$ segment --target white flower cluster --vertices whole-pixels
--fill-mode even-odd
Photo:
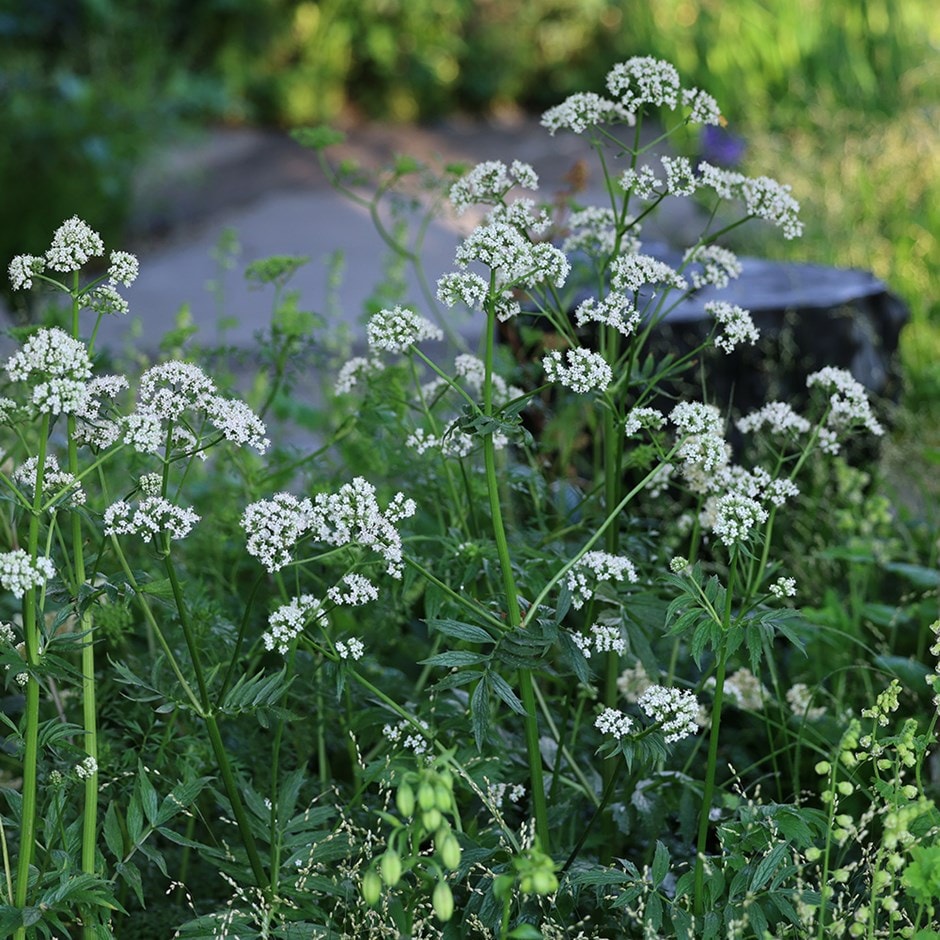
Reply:
[[[106,449],[116,442],[121,432],[121,425],[118,420],[105,417],[102,413],[105,408],[112,409],[119,393],[128,387],[128,381],[124,376],[114,375],[93,377],[87,384],[85,400],[75,413],[76,421],[75,439],[80,444],[84,444],[100,449]]]
[[[367,341],[374,354],[378,349],[393,353],[405,353],[410,346],[426,340],[443,340],[443,331],[428,320],[409,310],[397,305],[393,310],[383,309],[372,317],[367,326]]]
[[[645,105],[664,106],[674,110],[678,105],[680,89],[680,78],[676,68],[667,61],[649,57],[638,56],[613,66],[606,78],[606,85],[611,94],[619,97],[622,105],[632,112],[640,111]]]
[[[585,659],[590,659],[593,653],[615,652],[622,655],[626,649],[626,644],[619,627],[609,624],[595,623],[590,627],[589,636],[574,632],[571,637],[580,650]]]
[[[721,301],[711,301],[704,305],[705,312],[714,318],[724,329],[715,336],[715,345],[727,353],[732,352],[739,344],[746,343],[753,345],[758,341],[760,335],[752,320],[750,313],[739,306]]]
[[[723,435],[721,414],[715,406],[697,402],[680,402],[670,413],[669,418],[683,439],[676,455],[682,460],[682,473],[691,491],[704,496],[715,489],[715,475],[728,464],[732,452]]]
[[[700,265],[702,270],[693,269],[690,273],[691,282],[694,288],[699,289],[708,286],[719,288],[727,287],[731,279],[737,279],[741,274],[743,269],[740,261],[732,251],[717,245],[700,245],[688,249],[684,255],[683,262]]]
[[[128,288],[135,281],[139,273],[139,262],[136,256],[126,251],[112,251],[110,255],[110,262],[108,272],[108,280],[111,285],[120,284]]]
[[[457,249],[455,259],[458,266],[464,269],[473,262],[482,263],[493,271],[503,291],[512,286],[534,287],[547,280],[559,288],[563,286],[570,271],[570,264],[565,254],[559,249],[547,242],[534,244],[514,226],[500,222],[479,226],[472,231]],[[439,281],[439,292],[443,289]],[[450,283],[444,279],[445,286]]]
[[[384,365],[381,360],[375,357],[368,358],[362,357],[353,357],[344,364],[340,369],[333,389],[337,395],[349,393],[364,378],[370,375],[378,373],[384,369]]]
[[[510,225],[523,232],[530,232],[536,235],[542,235],[552,227],[552,218],[545,209],[537,206],[533,200],[526,198],[520,198],[507,205],[502,203],[493,207],[487,215],[485,220],[486,224],[492,224],[501,223]]]
[[[322,603],[312,595],[305,594],[293,598],[286,604],[282,605],[270,614],[268,621],[269,629],[263,633],[262,640],[266,650],[276,650],[282,655],[287,655],[291,644],[301,633],[308,622],[325,620]]]
[[[581,609],[585,603],[592,599],[597,583],[611,581],[635,583],[638,579],[635,567],[630,559],[600,551],[588,551],[567,573],[567,586],[572,595],[572,606],[576,609]]]
[[[575,309],[575,320],[578,327],[582,327],[589,322],[597,322],[615,329],[627,338],[634,334],[641,318],[640,314],[629,299],[623,293],[610,293],[602,300],[587,298]]]
[[[625,437],[633,437],[642,429],[652,429],[657,430],[663,427],[665,420],[664,416],[656,409],[648,407],[639,407],[631,410],[626,416],[624,424]]]
[[[87,380],[91,375],[91,365],[86,346],[59,328],[37,330],[6,363],[6,370],[11,380],[29,382],[31,387],[31,400],[40,413],[56,414],[80,412],[88,395]]]
[[[818,385],[830,392],[829,409],[826,419],[826,428],[836,437],[855,427],[860,426],[876,436],[881,436],[884,432],[883,428],[872,413],[865,388],[846,370],[834,367],[825,367],[807,377],[806,383],[808,388]]]
[[[769,586],[769,592],[774,596],[780,599],[787,597],[794,597],[797,592],[797,587],[795,578],[789,577],[780,577]]]
[[[240,524],[247,534],[247,550],[250,555],[258,559],[268,572],[274,573],[292,562],[292,552],[298,540],[312,528],[315,516],[311,500],[307,498],[299,499],[291,494],[283,492],[275,495],[272,499],[258,501],[247,506],[242,515]]]
[[[291,562],[293,549],[301,538],[309,533],[317,541],[338,547],[353,544],[368,548],[380,555],[387,564],[386,572],[396,578],[402,577],[402,552],[401,537],[396,527],[398,522],[413,515],[416,510],[415,502],[399,492],[384,511],[379,507],[374,486],[358,476],[350,483],[344,485],[337,494],[318,494],[312,502],[308,497],[300,500],[288,493],[280,493],[270,500],[263,500],[250,504],[243,513],[240,524],[247,534],[247,551],[273,573]]]
[[[509,784],[504,782],[494,783],[488,783],[486,793],[485,802],[487,806],[498,810],[501,809],[504,800],[508,798],[509,801],[514,804],[518,803],[525,795],[525,786],[519,783],[513,784]]]
[[[439,436],[419,427],[406,438],[405,445],[416,450],[419,456],[431,451],[438,451],[445,457],[460,459],[467,457],[479,446],[480,439],[459,429],[456,420],[446,427]],[[503,432],[493,432],[493,447],[498,450],[505,448],[510,441]]]
[[[552,137],[559,129],[568,129],[579,135],[589,128],[604,124],[617,123],[627,123],[631,125],[635,124],[635,116],[625,106],[592,92],[581,92],[570,95],[562,102],[544,112],[541,119],[541,125],[549,130]]]
[[[594,723],[596,728],[603,734],[619,739],[629,734],[633,725],[633,720],[619,710],[607,707],[597,717]]]
[[[640,695],[653,684],[642,663],[638,661],[633,667],[629,667],[623,670],[617,680],[617,688],[619,693],[627,702],[636,703]]]
[[[46,253],[46,261],[51,269],[61,272],[70,272],[77,271],[93,257],[101,256],[105,249],[100,235],[77,216],[73,216],[62,224],[54,233],[51,246]]]
[[[619,247],[616,240],[617,219],[613,210],[608,207],[590,206],[572,213],[568,221],[568,226],[571,232],[562,243],[562,250],[567,254],[582,252],[592,258],[605,259],[613,254],[616,249],[619,254],[635,253],[639,248],[639,240],[635,237],[640,230],[630,215],[626,217],[623,224],[634,226],[630,232],[622,234]]]
[[[464,380],[464,388],[468,393],[482,394],[485,377],[485,366],[482,360],[470,354],[459,354],[454,361],[454,373],[456,377]],[[517,387],[508,385],[503,377],[494,372],[492,376],[492,389],[494,406],[499,406],[524,394],[523,390]]]
[[[777,400],[766,404],[761,408],[739,419],[736,423],[737,428],[744,433],[757,432],[767,426],[773,434],[790,436],[809,433],[811,427],[810,422],[795,412],[789,404]]]
[[[637,703],[642,711],[650,718],[661,725],[667,743],[677,742],[696,733],[698,729],[697,719],[701,708],[693,692],[651,684],[640,696]]]
[[[474,204],[499,204],[508,192],[516,186],[533,191],[538,190],[538,177],[531,165],[517,160],[513,161],[508,168],[502,161],[493,160],[478,164],[452,185],[450,192],[450,200],[456,212],[461,214]]]
[[[466,272],[452,272],[442,276],[437,283],[437,298],[449,308],[462,303],[472,310],[482,310],[488,293],[489,287],[486,281],[477,274]]]
[[[40,587],[48,580],[55,576],[55,570],[52,562],[49,558],[42,556],[31,562],[28,554],[22,549],[15,549],[9,552],[0,553],[0,585],[16,597],[20,598],[33,587]]]
[[[146,542],[150,542],[156,534],[164,532],[172,539],[178,540],[186,537],[200,518],[191,507],[179,507],[160,495],[150,495],[140,500],[136,508],[129,502],[122,500],[117,501],[106,509],[103,517],[105,534],[119,536],[128,534],[139,535]]]
[[[624,171],[620,178],[619,183],[624,192],[631,193],[641,200],[650,200],[662,195],[661,190],[662,182],[656,175],[655,171],[646,163],[637,168],[630,168]]]
[[[617,290],[635,293],[639,292],[644,285],[663,285],[683,291],[687,290],[688,285],[684,277],[665,263],[647,255],[633,253],[616,258],[611,265],[611,284]]]
[[[378,598],[378,590],[373,583],[363,575],[355,573],[349,573],[342,578],[341,583],[330,588],[327,592],[328,599],[337,606],[360,606]]]
[[[749,669],[742,667],[726,678],[723,688],[724,694],[733,705],[740,709],[750,711],[762,711],[765,702],[769,697],[769,692],[758,677],[753,674]],[[713,678],[706,683],[706,687],[714,686],[715,682]]]
[[[173,425],[176,433],[173,444],[197,450],[200,442],[188,427],[185,420],[187,412],[201,413],[224,439],[239,445],[249,446],[263,454],[271,442],[265,437],[265,425],[245,403],[219,394],[214,383],[196,364],[182,361],[172,361],[149,368],[141,377],[138,388],[136,410],[124,419],[122,429],[125,442],[143,453],[161,453],[167,443],[167,425]]]
[[[422,732],[430,732],[428,722],[418,719],[418,725],[424,730],[421,732],[417,731],[412,722],[402,719],[396,725],[388,724],[383,725],[383,734],[390,743],[400,744],[404,747],[410,749],[415,755],[420,756],[426,754],[429,748],[429,735]]]
[[[32,277],[42,274],[45,269],[45,260],[41,257],[25,254],[13,257],[8,267],[8,272],[11,284],[14,290],[31,289],[33,285]]]
[[[826,708],[812,705],[813,699],[813,693],[805,683],[795,683],[786,693],[785,697],[791,711],[795,716],[812,721],[821,720],[826,714]]]
[[[384,511],[379,507],[374,486],[361,477],[357,477],[350,483],[343,485],[337,494],[317,494],[314,503],[316,518],[315,535],[318,540],[336,546],[356,544],[369,548],[381,556],[387,563],[386,573],[400,579],[402,572],[402,545],[397,523],[414,515],[416,508],[414,500],[405,498],[402,492],[397,493]]]
[[[661,156],[661,163],[666,173],[666,193],[671,196],[686,197],[694,194],[698,186],[698,181],[690,160],[685,157],[677,157]]]
[[[88,756],[74,766],[75,772],[77,777],[81,780],[85,780],[89,779],[98,773],[98,765],[96,759],[92,756]]]
[[[16,647],[16,637],[11,624],[0,622],[0,642],[10,647]]]
[[[84,297],[87,306],[94,312],[102,315],[126,315],[129,311],[129,304],[112,285],[105,284],[96,287]]]
[[[750,178],[736,172],[717,167],[703,161],[698,166],[701,185],[712,188],[720,198],[743,200],[748,217],[762,219],[780,228],[786,240],[798,237],[802,234],[802,224],[799,220],[800,205],[791,193],[791,188],[767,177]]]
[[[599,354],[582,347],[566,350],[564,358],[559,350],[552,350],[543,358],[542,363],[547,379],[561,384],[580,394],[584,394],[595,390],[604,392],[613,379],[612,370],[604,358]]]
[[[335,642],[335,649],[340,658],[344,660],[357,660],[361,659],[365,651],[365,646],[359,638],[351,637],[344,641],[340,640]]]
[[[86,499],[85,492],[72,473],[60,469],[57,458],[50,453],[45,460],[43,479],[43,495],[60,493],[65,497],[69,505],[74,506],[85,504]],[[18,485],[29,492],[35,492],[37,477],[38,457],[30,457],[13,472],[13,479]]]

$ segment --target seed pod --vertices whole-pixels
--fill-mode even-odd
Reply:
[[[418,804],[422,810],[427,811],[436,808],[436,797],[434,785],[424,779],[419,785],[418,790]]]
[[[413,816],[415,809],[415,796],[413,788],[406,782],[402,782],[399,786],[396,792],[396,806],[401,816],[408,818]]]
[[[439,881],[435,886],[432,897],[432,904],[434,912],[440,921],[445,922],[452,918],[454,910],[454,901],[452,892],[449,885],[444,881]]]
[[[382,879],[388,887],[395,887],[401,878],[402,870],[402,863],[399,854],[393,849],[388,849],[382,856],[380,862],[380,871]]]
[[[362,896],[366,903],[370,906],[377,904],[381,896],[382,890],[382,880],[379,875],[373,868],[369,868],[363,875],[361,885]]]
[[[443,817],[440,811],[434,807],[422,813],[422,823],[425,829],[429,832],[433,832],[440,828],[443,821]]]
[[[441,862],[450,870],[456,870],[459,866],[462,854],[460,846],[458,841],[452,833],[449,833],[443,840],[439,850]]]
[[[453,795],[450,789],[440,782],[434,786],[435,796],[435,805],[442,812],[448,812],[452,809],[453,803]]]

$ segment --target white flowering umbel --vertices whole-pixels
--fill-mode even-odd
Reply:
[[[512,162],[508,168],[502,161],[492,160],[478,164],[453,184],[449,193],[451,204],[459,215],[475,204],[497,205],[502,202],[511,189],[517,186],[532,191],[538,190],[538,177],[531,165],[517,160]]]
[[[739,344],[746,343],[752,345],[758,341],[759,333],[752,320],[749,312],[739,306],[720,301],[713,301],[705,304],[704,309],[723,329],[715,337],[714,341],[716,346],[727,353],[732,352]]]
[[[618,740],[630,733],[633,726],[633,719],[619,710],[607,707],[595,719],[595,727],[602,733]]]
[[[179,540],[186,537],[201,517],[190,508],[177,506],[162,496],[152,495],[140,500],[136,507],[131,503],[121,500],[109,506],[104,513],[104,531],[106,535],[138,535],[146,542],[151,542],[156,535],[163,533],[170,539]]]
[[[293,641],[302,633],[307,624],[325,619],[325,615],[322,603],[309,593],[293,598],[286,604],[280,606],[269,616],[269,629],[262,634],[262,640],[266,649],[270,651],[277,650],[282,656],[287,654]]]
[[[393,310],[383,309],[372,317],[367,326],[367,339],[372,352],[383,351],[394,353],[404,353],[413,345],[426,340],[443,340],[443,331],[423,317],[397,305]]]
[[[614,652],[622,655],[626,649],[626,644],[619,626],[611,624],[595,623],[590,628],[588,635],[577,633],[572,633],[572,639],[586,659],[590,659],[594,653],[601,653]]]
[[[18,598],[22,598],[30,588],[43,586],[45,582],[55,576],[55,569],[51,560],[40,555],[33,563],[26,551],[20,549],[0,554],[0,586]]]
[[[880,436],[885,432],[872,412],[865,388],[846,370],[834,367],[826,367],[806,377],[807,388],[819,386],[830,393],[829,408],[825,421],[825,427],[832,435],[828,449],[832,452],[839,451],[837,440],[856,428],[863,429],[876,436]]]
[[[626,581],[635,583],[638,579],[635,567],[630,559],[600,551],[592,551],[586,553],[567,573],[567,586],[572,596],[572,606],[576,609],[581,609],[585,603],[592,599],[598,583],[612,581],[622,582]]]
[[[168,445],[168,435],[171,430],[169,446],[204,454],[203,448],[211,442],[203,439],[206,422],[223,439],[242,446],[248,446],[261,453],[265,452],[270,442],[265,436],[265,425],[245,403],[219,394],[214,382],[195,364],[182,361],[172,361],[151,367],[141,377],[138,388],[136,409],[123,420],[123,440],[139,452],[161,454]]]
[[[594,391],[604,392],[613,380],[613,374],[609,365],[601,355],[583,347],[567,349],[564,358],[559,350],[551,350],[542,361],[547,379],[563,385],[580,394],[584,394]]]
[[[308,498],[300,499],[288,493],[279,493],[269,500],[261,500],[247,506],[242,515],[240,524],[247,534],[247,552],[258,559],[269,573],[274,573],[292,562],[294,547],[301,537],[311,528],[314,518],[312,502]]]
[[[54,415],[80,412],[88,397],[88,380],[91,376],[91,365],[86,346],[62,330],[55,328],[38,330],[26,342],[6,363],[6,370],[11,380],[29,383],[32,404],[39,413]]]
[[[652,685],[641,694],[637,703],[644,714],[660,725],[667,744],[677,742],[696,733],[698,729],[697,719],[699,712],[699,704],[694,694],[689,691],[656,685]]]
[[[73,474],[60,469],[57,458],[50,453],[46,458],[43,476],[43,492],[47,497],[58,493],[60,499],[73,506],[84,504],[86,500],[85,493]],[[30,457],[13,472],[13,480],[29,494],[35,491],[37,477],[38,457]]]

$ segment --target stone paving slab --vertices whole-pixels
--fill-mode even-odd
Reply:
[[[204,342],[216,338],[219,312],[239,322],[225,334],[226,342],[250,347],[255,330],[266,322],[272,293],[250,290],[242,275],[244,264],[274,254],[306,255],[312,260],[291,282],[305,309],[325,310],[331,255],[342,252],[345,267],[335,308],[356,337],[363,335],[363,306],[381,279],[387,251],[365,210],[333,191],[320,169],[315,156],[283,133],[246,129],[218,129],[196,142],[169,150],[142,174],[132,247],[141,257],[141,275],[128,294],[132,313],[143,324],[139,342],[151,349],[171,325],[180,306],[187,304]],[[564,186],[564,176],[581,160],[589,166],[588,187],[577,198],[587,204],[604,204],[605,196],[594,156],[584,140],[572,134],[547,135],[535,118],[518,116],[505,122],[454,119],[432,127],[363,124],[347,128],[347,141],[329,152],[332,159],[353,159],[366,168],[380,168],[397,154],[407,154],[433,164],[521,159],[532,164],[542,179],[541,196],[548,198]],[[424,261],[430,283],[453,268],[454,249],[471,224],[467,220],[443,219],[432,224],[425,242]],[[658,240],[678,241],[697,224],[687,200],[669,200],[645,234]],[[226,228],[234,229],[241,246],[240,261],[234,270],[220,271],[212,253]],[[468,343],[476,343],[480,322],[455,314],[451,322]],[[417,281],[408,276],[409,299],[422,309]],[[214,280],[221,289],[223,308],[206,286]]]

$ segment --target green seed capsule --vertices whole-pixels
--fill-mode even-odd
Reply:
[[[374,869],[370,868],[364,874],[362,878],[361,889],[363,898],[369,906],[373,906],[378,903],[382,892],[382,880],[379,875]]]
[[[462,853],[459,843],[454,835],[449,833],[443,841],[439,851],[441,862],[450,870],[455,870],[459,867]]]
[[[534,871],[532,877],[532,889],[535,894],[544,896],[552,893],[558,889],[558,880],[554,873],[544,868]]]
[[[403,782],[399,786],[396,792],[396,806],[400,815],[406,818],[412,817],[415,810],[415,796],[413,788],[407,782]]]
[[[436,806],[436,795],[434,785],[427,781],[423,781],[419,784],[418,791],[418,804],[422,810],[427,811],[434,809]]]
[[[402,865],[400,857],[395,850],[389,849],[382,856],[380,862],[380,871],[382,879],[388,887],[395,887],[401,878],[402,870]]]
[[[440,811],[434,807],[422,813],[422,824],[428,832],[434,832],[439,829],[443,822],[443,817]]]
[[[452,892],[449,885],[445,881],[440,881],[435,886],[432,897],[432,904],[434,912],[440,921],[445,922],[452,918],[454,910],[454,901]]]
[[[435,804],[437,808],[443,812],[449,812],[453,805],[453,796],[451,790],[443,784],[439,783],[434,786],[435,796]]]

